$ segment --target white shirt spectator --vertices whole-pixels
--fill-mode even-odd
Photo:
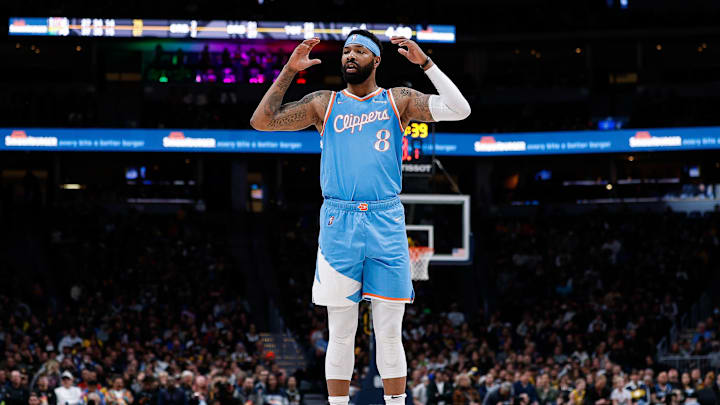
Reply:
[[[427,395],[427,385],[428,377],[424,375],[421,383],[412,388],[412,394],[415,404],[416,405],[426,405],[428,400]]]
[[[66,336],[62,338],[58,345],[58,351],[62,353],[64,346],[72,347],[76,344],[78,344],[78,343],[82,344],[82,338],[76,335],[75,336],[67,335]]]
[[[465,322],[465,317],[463,313],[458,311],[454,311],[447,314],[447,317],[455,328],[459,327],[461,325]]]
[[[612,402],[613,400],[613,405],[629,405],[632,403],[632,399],[630,391],[626,389],[615,388],[612,392],[611,397]]]
[[[55,393],[57,401],[57,405],[77,405],[81,404],[82,400],[82,392],[79,387],[74,386],[67,388],[61,386],[55,389]]]

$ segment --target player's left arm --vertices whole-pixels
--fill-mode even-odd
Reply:
[[[471,111],[470,105],[457,87],[434,63],[422,50],[417,43],[407,38],[394,36],[390,39],[392,43],[398,45],[398,52],[407,58],[410,62],[420,65],[439,93],[431,95],[404,87],[390,89],[398,107],[403,127],[410,121],[430,122],[435,121],[455,121],[467,118]]]

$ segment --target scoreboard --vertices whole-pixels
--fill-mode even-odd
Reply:
[[[366,29],[378,36],[382,41],[388,41],[393,36],[401,36],[425,43],[455,43],[455,25],[427,25],[411,24],[407,25],[372,23],[328,22],[304,22],[232,20],[194,20],[148,19],[84,18],[52,17],[10,17],[8,30],[9,36],[61,36],[143,38],[211,39],[280,40],[300,40],[315,37],[325,40],[343,40],[353,29]]]
[[[405,129],[402,143],[403,159],[402,171],[407,175],[413,175],[424,176],[432,174],[433,169],[434,147],[434,125],[422,122],[410,122]]]

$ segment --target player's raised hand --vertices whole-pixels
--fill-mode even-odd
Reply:
[[[411,62],[417,64],[423,64],[427,60],[427,56],[422,50],[417,43],[411,40],[404,37],[398,36],[391,37],[391,42],[399,46],[398,52],[407,58]]]
[[[304,41],[296,47],[289,59],[286,66],[292,71],[297,72],[304,70],[310,67],[321,63],[321,59],[310,59],[309,54],[313,47],[321,41],[316,37]]]

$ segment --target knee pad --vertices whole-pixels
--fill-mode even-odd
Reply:
[[[350,306],[337,307],[327,306],[328,318],[329,340],[326,354],[325,367],[326,379],[351,380],[354,367],[354,349],[355,337],[358,321],[358,314],[359,304],[355,304]]]
[[[401,303],[388,302],[377,300],[372,300],[372,304],[373,326],[375,334],[376,344],[376,361],[379,373],[382,379],[405,377],[407,376],[407,363],[403,345],[402,344],[402,319],[404,314],[405,304]]]

